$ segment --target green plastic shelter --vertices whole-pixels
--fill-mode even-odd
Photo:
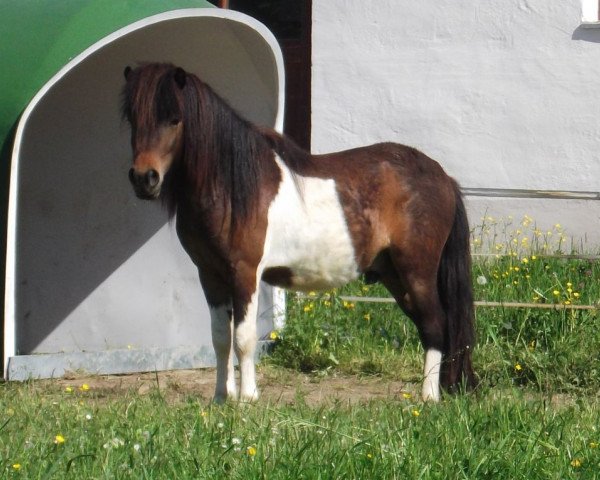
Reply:
[[[199,75],[246,117],[257,123],[282,129],[284,82],[282,55],[274,37],[261,23],[238,12],[218,9],[202,0],[72,0],[50,1],[18,0],[0,3],[0,130],[2,178],[5,185],[2,205],[5,248],[3,368],[6,379],[59,376],[68,371],[83,370],[93,373],[114,373],[208,366],[213,364],[208,308],[200,288],[195,268],[187,257],[159,205],[134,198],[126,175],[131,158],[128,127],[120,119],[119,106],[124,67],[145,61],[169,61]],[[279,319],[280,298],[278,291],[262,288],[259,332],[266,337]]]

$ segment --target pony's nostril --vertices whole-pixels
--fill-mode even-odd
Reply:
[[[157,171],[153,169],[151,169],[146,173],[145,178],[146,185],[151,188],[155,187],[159,182],[159,175]]]
[[[130,183],[134,185],[135,185],[135,172],[134,168],[131,168],[128,173]]]

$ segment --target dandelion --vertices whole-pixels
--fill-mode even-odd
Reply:
[[[332,304],[329,300],[325,300],[323,303],[326,307],[330,307]]]
[[[247,448],[247,453],[250,457],[254,457],[256,455],[257,451],[257,450],[254,446],[250,446],[248,447]]]
[[[372,453],[368,452],[366,455],[366,456],[368,460],[372,460],[373,458],[373,457]]]
[[[306,314],[307,313],[311,312],[314,308],[314,302],[313,304],[312,302],[307,305],[304,306],[303,310]]]
[[[371,318],[370,313],[366,313],[363,317],[367,322],[370,321]]]
[[[578,298],[580,298],[580,293],[576,292],[573,292],[573,297],[577,299]]]
[[[560,295],[560,291],[558,290],[553,290],[553,294],[554,296],[558,296]]]
[[[16,463],[12,464],[12,467],[14,471],[19,471],[21,468],[21,464],[19,463]]]
[[[370,289],[369,286],[364,285],[363,287],[362,285],[362,291],[366,293],[369,292]]]
[[[589,446],[591,449],[595,449],[598,448],[599,444],[598,442],[591,442],[590,441]]]
[[[520,363],[516,363],[514,367],[515,371],[519,372],[523,369]]]
[[[413,409],[412,412],[411,412],[414,417],[416,417],[420,416],[420,411],[417,409]]]
[[[526,257],[525,256],[522,260],[522,263],[527,264],[529,263],[529,259]]]
[[[88,384],[85,383],[80,386],[82,387],[79,387],[79,390],[84,392],[89,391],[90,388]]]
[[[90,421],[92,419],[92,415],[88,413],[85,415],[85,419],[88,421]]]
[[[532,255],[531,258],[532,262],[533,261],[537,260],[537,256],[536,255]]]
[[[208,412],[206,410],[202,410],[200,413],[200,416],[203,417],[203,418],[208,416]]]
[[[317,293],[314,291],[310,291],[309,293],[308,291],[308,296],[311,297],[316,297]]]
[[[404,399],[409,399],[413,396],[411,394],[407,392],[403,392],[402,395]]]
[[[58,445],[65,443],[65,437],[60,434],[59,434],[54,437],[54,443]]]
[[[582,460],[578,458],[574,458],[570,463],[573,468],[580,468],[582,465]]]
[[[487,279],[485,276],[481,275],[479,276],[478,276],[476,280],[477,284],[482,286],[487,284]]]
[[[519,272],[520,271],[520,267],[516,266],[512,269],[516,272]]]
[[[271,331],[269,335],[269,338],[272,340],[277,340],[279,337],[277,331]]]
[[[68,385],[65,389],[66,394],[67,393],[71,393],[73,392],[73,388],[69,386]]]
[[[355,308],[355,304],[352,302],[347,301],[343,301],[343,307],[347,309],[353,309]]]
[[[13,416],[15,412],[14,411],[12,408],[8,408],[6,411],[6,414],[9,416]]]

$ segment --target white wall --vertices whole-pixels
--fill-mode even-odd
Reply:
[[[544,0],[479,0],[461,3],[454,0],[351,0],[337,1],[313,0],[312,146],[314,152],[324,152],[387,140],[413,145],[436,159],[465,187],[480,187],[600,191],[600,29],[582,28],[582,0],[551,2]],[[472,223],[476,223],[481,211],[548,216],[548,222],[572,225],[570,234],[581,235],[600,229],[600,202],[566,202],[553,200],[540,202],[469,199]]]

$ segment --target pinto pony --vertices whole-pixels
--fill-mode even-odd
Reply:
[[[260,279],[274,286],[303,291],[326,289],[345,284],[363,274],[368,281],[381,281],[417,327],[425,352],[422,399],[437,401],[440,397],[440,386],[451,392],[461,385],[471,388],[477,383],[471,361],[474,331],[468,221],[457,183],[445,173],[438,163],[415,149],[397,144],[385,143],[324,155],[310,155],[288,138],[272,130],[256,126],[241,117],[206,84],[192,74],[170,64],[152,63],[125,69],[126,84],[123,90],[123,116],[130,122],[133,165],[128,176],[139,199],[161,199],[172,218],[176,213],[176,229],[181,243],[197,267],[211,315],[212,339],[217,359],[216,402],[238,397],[234,375],[233,352],[240,363],[240,400],[257,399],[254,362],[258,292]]]

